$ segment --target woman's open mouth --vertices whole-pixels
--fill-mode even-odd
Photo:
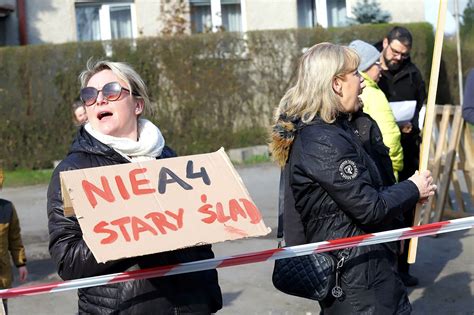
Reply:
[[[105,117],[108,117],[114,115],[111,112],[107,111],[102,111],[98,113],[97,116],[98,119],[101,120]]]

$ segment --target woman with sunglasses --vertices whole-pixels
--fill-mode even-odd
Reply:
[[[436,188],[428,171],[414,174],[410,179],[385,188],[378,169],[349,124],[349,119],[360,107],[359,97],[365,85],[357,69],[360,61],[356,52],[350,48],[329,43],[320,43],[307,50],[300,60],[296,82],[284,95],[275,113],[271,147],[273,156],[283,169],[283,176],[288,176],[281,196],[286,201],[295,200],[285,209],[296,210],[285,214],[284,235],[288,246],[355,236],[383,230],[404,210],[433,195]],[[396,271],[396,256],[386,244],[378,244],[330,252],[341,267],[337,285],[342,288],[343,295],[334,298],[331,294],[319,303],[324,314],[410,314],[411,309],[406,290]]]
[[[211,246],[207,245],[144,256],[123,259],[99,264],[86,244],[76,217],[65,217],[61,195],[59,172],[66,170],[78,169],[172,157],[176,155],[166,144],[160,131],[153,123],[140,117],[149,102],[145,84],[139,75],[129,65],[119,62],[99,61],[95,63],[89,62],[86,70],[80,74],[81,86],[80,97],[86,108],[88,122],[80,128],[67,156],[54,170],[48,191],[49,249],[60,275],[64,280],[88,277],[139,269],[206,259],[214,257]],[[194,273],[151,279],[138,280],[80,289],[78,291],[78,313],[99,314],[213,314],[222,307],[222,299],[216,270],[209,270]]]

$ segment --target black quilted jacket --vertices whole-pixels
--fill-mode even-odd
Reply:
[[[214,255],[210,245],[196,247],[145,256],[123,259],[105,263],[97,263],[93,255],[82,238],[82,232],[75,217],[64,217],[63,212],[63,203],[61,197],[59,173],[64,170],[78,169],[124,163],[129,162],[111,148],[98,141],[81,128],[78,133],[68,155],[55,169],[49,186],[47,207],[49,234],[50,238],[49,249],[52,257],[57,266],[59,275],[65,280],[115,273],[124,271],[212,258]],[[218,282],[216,270],[209,270],[195,273],[132,281],[82,289],[78,289],[79,305],[79,313],[90,314],[207,314],[215,312],[222,307],[221,291]],[[175,156],[174,152],[166,146],[159,158],[166,158]]]
[[[389,229],[393,219],[405,210],[411,209],[416,203],[419,197],[418,189],[412,181],[406,181],[387,187],[383,187],[380,175],[375,164],[363,149],[362,145],[348,124],[347,117],[341,117],[334,123],[328,124],[317,118],[310,124],[299,128],[292,146],[289,159],[290,174],[289,183],[295,198],[296,209],[301,217],[307,242],[315,242],[359,235]],[[394,253],[384,244],[352,248],[342,271],[342,286],[346,294],[342,304],[330,299],[321,303],[325,314],[408,314],[411,310],[406,291],[396,272]],[[340,256],[340,251],[333,254]]]

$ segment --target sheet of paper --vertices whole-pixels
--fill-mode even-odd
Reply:
[[[389,102],[396,121],[399,125],[400,124],[411,121],[411,120],[414,116],[416,105],[416,101],[414,100],[409,100],[405,101]]]
[[[426,111],[426,105],[423,105],[419,113],[419,129],[422,130],[423,130],[424,122]]]

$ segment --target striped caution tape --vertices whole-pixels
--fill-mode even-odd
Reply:
[[[305,255],[347,248],[365,246],[424,236],[433,235],[474,228],[474,216],[465,218],[388,231],[308,244],[283,248],[279,248],[231,256],[158,267],[79,279],[32,286],[26,286],[8,289],[0,290],[0,298],[4,299],[16,297],[58,292],[121,282],[180,274],[225,267],[234,266]]]

